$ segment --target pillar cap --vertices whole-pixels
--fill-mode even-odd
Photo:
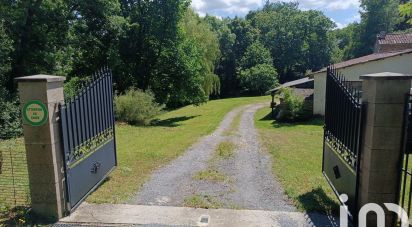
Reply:
[[[382,73],[368,74],[360,76],[360,79],[365,80],[412,80],[412,75],[410,74],[405,74],[389,72],[380,72]]]
[[[39,74],[41,75],[38,75],[22,77],[15,78],[15,81],[20,82],[56,82],[65,81],[66,78],[61,76],[57,76],[45,75]]]

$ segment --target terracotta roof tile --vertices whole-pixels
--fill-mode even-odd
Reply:
[[[412,33],[410,34],[388,34],[383,38],[378,38],[378,43],[382,45],[389,44],[408,44],[412,43]]]

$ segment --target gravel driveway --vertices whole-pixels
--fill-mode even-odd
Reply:
[[[287,200],[280,185],[272,174],[272,164],[270,155],[261,149],[258,138],[257,132],[254,126],[254,114],[260,108],[265,107],[261,104],[256,104],[235,109],[228,113],[214,133],[201,139],[188,149],[186,153],[166,166],[161,168],[154,173],[149,180],[128,204],[172,206],[185,206],[185,200],[196,195],[206,196],[219,204],[219,207],[226,208],[279,211],[295,211],[295,208]],[[229,178],[223,181],[194,180],[193,176],[200,172],[211,168],[211,160],[214,156],[217,146],[224,141],[231,141],[236,147],[233,157],[215,162],[212,167]],[[231,123],[238,114],[241,114],[240,123],[236,132],[229,135],[225,132],[231,128]]]

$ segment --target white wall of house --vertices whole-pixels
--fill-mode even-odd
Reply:
[[[337,70],[342,73],[348,81],[360,81],[359,77],[362,75],[367,74],[385,72],[391,72],[408,74],[412,74],[412,52],[407,54],[401,55],[379,60],[356,65],[351,66],[343,68]],[[314,114],[319,115],[324,115],[325,111],[325,104],[326,82],[326,71],[321,73],[317,73],[313,75],[315,81],[314,86],[315,90],[314,99]]]

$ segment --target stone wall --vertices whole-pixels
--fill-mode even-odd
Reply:
[[[382,53],[386,52],[397,51],[409,49],[412,49],[412,43],[408,43],[404,44],[400,43],[401,44],[383,44],[377,45],[375,49],[375,53]]]

